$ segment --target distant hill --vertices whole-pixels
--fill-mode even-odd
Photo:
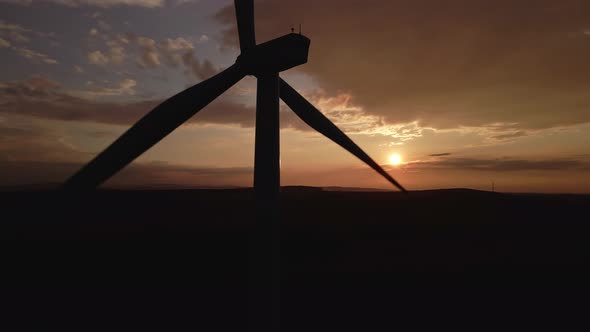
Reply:
[[[154,191],[197,190],[227,190],[250,191],[254,189],[252,187],[232,186],[183,185],[181,184],[146,184],[142,185],[128,185],[103,186],[98,189],[105,190]],[[414,196],[447,194],[456,195],[464,195],[468,194],[472,195],[485,194],[508,194],[534,196],[586,196],[589,194],[571,193],[552,193],[504,192],[495,192],[465,188],[443,188],[441,189],[411,190],[408,192]],[[281,192],[320,192],[383,193],[400,193],[395,188],[390,189],[351,187],[330,186],[321,187],[298,185],[281,186]],[[0,192],[11,192],[44,191],[54,190],[60,188],[61,183],[39,183],[35,184],[26,184],[20,185],[0,186]]]
[[[321,188],[325,191],[334,191],[355,192],[387,192],[398,191],[396,190],[383,189],[371,188],[366,188],[348,187],[330,186],[328,187],[323,187]]]

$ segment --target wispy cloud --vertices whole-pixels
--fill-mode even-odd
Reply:
[[[86,89],[72,90],[64,89],[59,83],[42,77],[34,77],[23,81],[9,82],[0,83],[0,113],[34,117],[43,119],[124,125],[131,125],[164,100],[160,99],[118,102],[105,97],[129,96],[135,93],[136,81],[129,78],[121,80],[116,86],[111,87],[90,83]],[[208,111],[201,114],[191,119],[188,123],[215,124],[223,124],[250,127],[255,126],[254,108],[239,104],[218,100],[207,106]]]
[[[27,48],[21,47],[12,47],[12,48],[16,53],[25,58],[35,63],[53,64],[57,64],[59,62],[46,54],[44,54]]]
[[[96,86],[92,81],[89,85],[89,89],[81,90],[72,90],[68,92],[73,96],[78,96],[89,99],[93,99],[101,97],[132,95],[136,93],[135,89],[137,82],[132,79],[126,78],[119,81],[117,85],[114,87]]]
[[[58,64],[57,60],[48,55],[31,49],[29,46],[23,45],[29,43],[32,37],[36,37],[53,38],[54,34],[45,32],[36,32],[31,29],[26,28],[20,25],[0,20],[0,48],[9,48],[20,56],[25,58],[34,63],[53,64]]]
[[[6,48],[11,46],[11,43],[7,41],[4,39],[0,38],[0,48]]]
[[[30,41],[30,37],[28,35],[33,33],[33,31],[20,25],[0,20],[0,36],[9,39],[14,42],[25,43]]]
[[[590,171],[590,161],[583,159],[565,158],[543,159],[515,159],[511,158],[491,159],[465,158],[445,158],[436,160],[412,162],[406,164],[405,167],[410,170],[444,169],[462,171],[466,170],[479,171],[507,172],[530,171],[566,171],[571,170]]]

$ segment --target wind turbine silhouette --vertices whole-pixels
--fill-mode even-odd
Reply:
[[[265,201],[277,201],[280,187],[279,136],[279,98],[283,100],[304,122],[354,155],[367,164],[399,189],[405,192],[404,188],[316,108],[279,76],[280,72],[307,62],[310,39],[300,34],[291,33],[264,43],[257,45],[255,40],[254,11],[253,0],[234,0],[241,53],[233,65],[212,77],[193,86],[166,100],[146,115],[101,153],[65,182],[63,188],[75,190],[89,190],[97,187],[151,147],[247,75],[254,75],[257,79],[257,95],[255,141],[254,189],[256,198]]]

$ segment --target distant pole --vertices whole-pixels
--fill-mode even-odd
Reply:
[[[493,180],[492,183],[492,192],[495,192],[495,184]]]

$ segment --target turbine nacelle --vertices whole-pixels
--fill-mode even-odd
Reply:
[[[236,64],[244,67],[248,75],[258,75],[266,73],[274,73],[281,72],[306,63],[308,59],[308,54],[310,43],[310,39],[300,34],[292,33],[280,37],[255,46],[243,51],[241,55],[237,57]]]

